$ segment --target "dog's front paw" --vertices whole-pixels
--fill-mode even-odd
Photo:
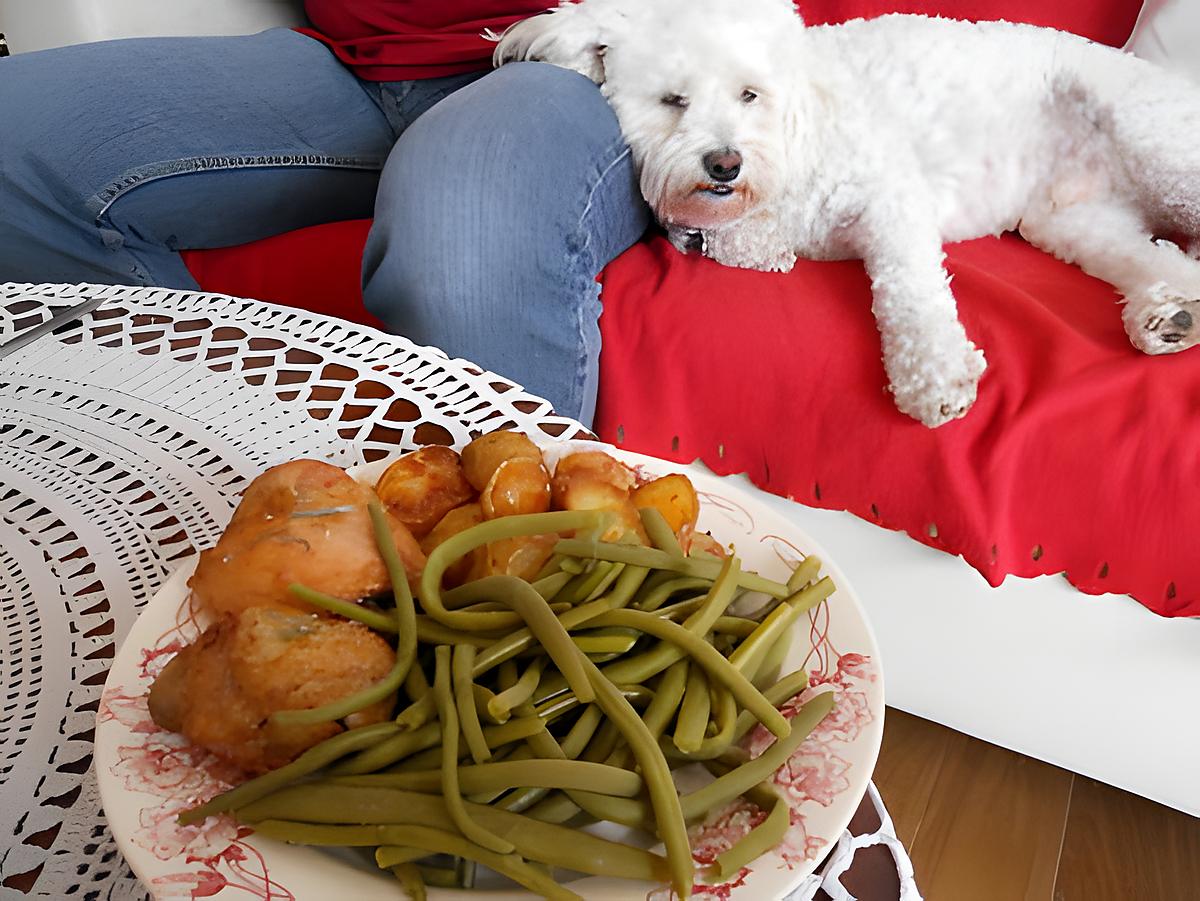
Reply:
[[[889,389],[899,410],[933,429],[965,415],[976,400],[978,382],[986,368],[984,353],[963,336],[962,345],[944,353],[921,352],[914,348],[906,354],[898,353],[890,355],[885,361],[890,381]]]
[[[1200,299],[1178,296],[1163,286],[1157,286],[1144,298],[1127,300],[1123,313],[1125,329],[1133,345],[1145,353],[1154,355],[1175,353],[1200,343]]]

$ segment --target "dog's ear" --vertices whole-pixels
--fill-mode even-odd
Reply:
[[[514,24],[499,39],[492,59],[495,66],[516,61],[541,61],[579,72],[600,86],[605,81],[604,56],[608,46],[609,18],[615,22],[623,18],[618,11],[604,4],[596,4],[596,10],[588,3],[565,3],[560,7]]]

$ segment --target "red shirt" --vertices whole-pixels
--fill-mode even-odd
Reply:
[[[361,78],[373,81],[395,81],[437,77],[490,68],[494,44],[481,36],[487,28],[498,34],[513,23],[557,4],[553,0],[365,0],[305,0],[306,14],[313,27],[299,30],[326,43],[338,58]]]

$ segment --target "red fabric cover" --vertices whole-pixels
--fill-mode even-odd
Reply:
[[[739,271],[675,253],[662,237],[638,245],[604,271],[603,355],[596,432],[621,446],[683,462],[699,458],[720,474],[746,472],[759,487],[813,506],[844,510],[965,558],[995,585],[1009,573],[1025,576],[1062,572],[1083,591],[1129,593],[1162,615],[1200,615],[1200,349],[1155,359],[1133,350],[1125,336],[1112,288],[1010,236],[964,243],[947,249],[961,319],[990,360],[977,403],[965,418],[932,431],[897,411],[887,393],[868,285],[860,263],[800,263],[789,276]]]
[[[438,77],[490,68],[494,44],[481,36],[488,28],[498,34],[516,21],[541,12],[554,3],[550,0],[469,0],[460,3],[443,0],[305,0],[305,12],[313,28],[298,30],[328,44],[337,57],[361,78],[374,81],[393,81]]]
[[[1142,5],[1141,0],[987,0],[797,0],[796,4],[808,24],[836,23],[853,18],[870,18],[892,12],[913,13],[976,20],[993,20],[1000,19],[1062,29],[1114,46],[1123,46],[1131,33]]]
[[[604,346],[597,428],[603,437],[628,447],[683,461],[699,457],[719,472],[747,471],[764,488],[811,505],[845,509],[967,559],[995,584],[1009,572],[1024,576],[1064,571],[1085,592],[1127,592],[1164,615],[1200,615],[1200,559],[1194,544],[1200,520],[1200,350],[1162,358],[1145,358],[1128,346],[1110,288],[1010,237],[965,243],[948,250],[963,321],[990,359],[978,402],[967,418],[931,432],[895,411],[886,392],[865,277],[859,263],[802,263],[787,277],[725,269],[702,259],[680,256],[659,237],[631,249],[604,272]],[[357,276],[366,223],[319,226],[238,248],[187,253],[188,263],[204,289],[261,297],[365,322]],[[892,0],[801,0],[801,9],[813,23],[895,10],[1049,23],[1119,46],[1131,30],[1140,4],[1131,0],[896,2]]]
[[[205,291],[274,302],[381,328],[383,324],[364,309],[361,292],[361,259],[371,220],[354,220],[313,226],[243,245],[213,250],[182,251],[185,264]]]

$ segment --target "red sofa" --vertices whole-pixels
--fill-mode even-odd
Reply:
[[[1026,576],[1063,571],[1084,592],[1126,592],[1163,615],[1200,615],[1200,379],[1200,350],[1164,358],[1147,358],[1129,347],[1111,288],[1007,235],[947,248],[962,320],[990,361],[977,404],[966,418],[931,431],[896,412],[887,394],[865,277],[859,263],[802,263],[788,276],[734,270],[676,253],[660,235],[651,234],[603,272],[601,386],[596,429],[602,438],[632,449],[682,461],[699,458],[719,473],[747,472],[760,487],[814,506],[842,509],[963,557],[995,585],[1009,573]],[[359,260],[369,221],[321,225],[237,248],[187,253],[188,264],[205,290],[257,297],[372,324],[358,293]],[[1140,11],[1140,0],[953,0],[901,3],[891,0],[801,0],[799,7],[813,24],[896,11],[1024,21],[1066,29],[1112,45],[1124,44]]]

